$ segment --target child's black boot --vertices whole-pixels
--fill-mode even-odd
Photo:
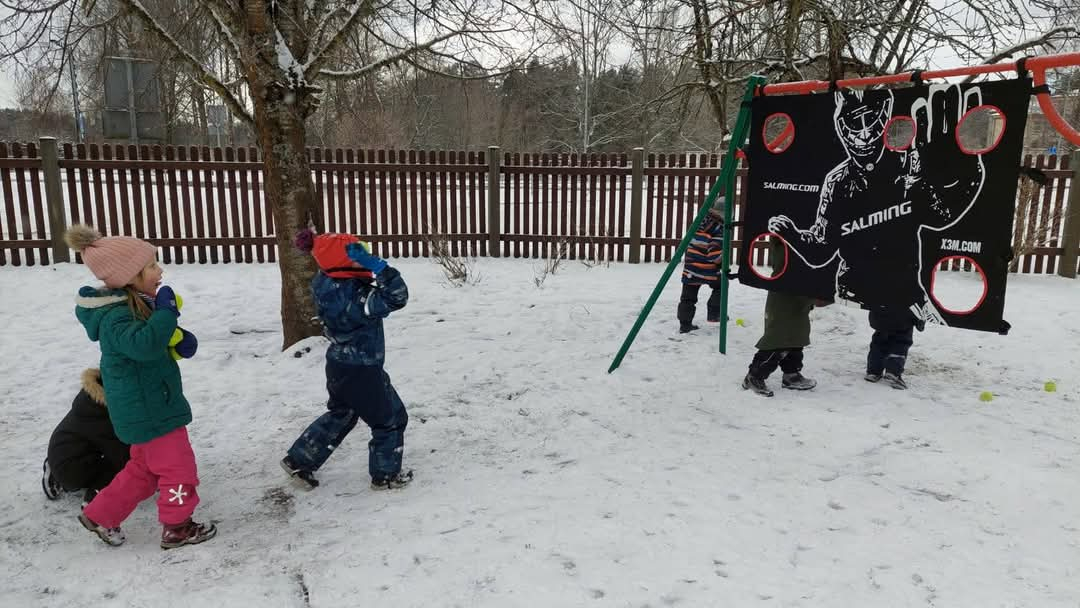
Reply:
[[[305,489],[310,490],[319,486],[319,481],[314,477],[313,472],[302,469],[296,466],[290,458],[287,456],[281,460],[280,464],[283,470],[287,473]]]
[[[784,373],[782,381],[782,387],[786,389],[799,390],[810,390],[816,387],[816,381],[812,379],[807,378],[797,371],[793,373]]]
[[[405,472],[400,472],[395,475],[390,477],[377,479],[373,478],[371,485],[372,490],[379,490],[398,489],[406,486],[413,480],[413,472],[410,470]]]
[[[751,390],[755,393],[767,397],[771,397],[774,395],[773,391],[769,389],[764,379],[760,378],[748,373],[745,377],[742,383],[742,387],[745,389]]]

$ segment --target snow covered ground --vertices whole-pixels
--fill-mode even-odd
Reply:
[[[292,440],[324,407],[322,339],[279,353],[276,266],[168,266],[165,279],[186,299],[182,323],[201,338],[198,357],[181,365],[195,420],[190,428],[202,477],[200,516],[218,521],[219,537],[203,545],[162,552],[154,504],[146,501],[125,524],[128,540],[120,549],[106,546],[76,524],[77,495],[49,503],[39,488],[39,470],[49,435],[77,392],[79,372],[99,356],[72,315],[74,290],[92,277],[83,267],[0,268],[0,442],[8,459],[0,470],[0,604],[7,606],[645,606],[1080,606],[1080,283],[1054,277],[1012,276],[1006,314],[1014,329],[1008,337],[936,327],[917,335],[907,375],[911,390],[902,393],[860,379],[869,334],[864,313],[838,305],[817,311],[805,372],[821,382],[816,391],[761,399],[738,387],[759,335],[764,292],[735,285],[731,310],[747,327],[731,326],[729,356],[717,354],[717,325],[680,337],[674,315],[679,286],[673,279],[619,371],[605,371],[662,269],[659,265],[593,267],[571,263],[536,288],[539,260],[480,260],[480,284],[451,288],[429,260],[400,261],[412,295],[410,305],[387,321],[388,370],[411,413],[405,457],[418,479],[404,491],[371,493],[366,474],[366,429],[359,427],[319,473],[324,485],[308,494],[290,485],[276,463]],[[1044,393],[1043,382],[1054,379],[1058,392]]]

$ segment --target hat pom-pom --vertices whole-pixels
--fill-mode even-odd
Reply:
[[[306,253],[310,253],[313,250],[315,233],[311,228],[305,228],[297,233],[294,238],[294,246],[298,249]]]
[[[80,253],[103,236],[96,229],[88,225],[77,224],[72,226],[65,232],[64,239],[68,246]]]

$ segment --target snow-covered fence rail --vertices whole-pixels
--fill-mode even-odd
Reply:
[[[427,257],[434,239],[446,244],[452,255],[524,257],[535,258],[558,256],[594,261],[667,262],[719,173],[720,157],[706,154],[647,155],[639,148],[628,154],[510,154],[493,147],[478,152],[309,149],[315,193],[323,205],[323,230],[363,234],[380,255],[391,257]],[[0,144],[0,265],[44,264],[71,259],[59,235],[75,221],[93,224],[106,235],[125,234],[146,239],[161,247],[161,259],[168,263],[276,262],[275,228],[263,194],[263,168],[256,148],[227,148],[57,144],[44,138],[37,144]],[[1026,157],[1023,164],[1043,170],[1048,181],[1021,189],[1030,202],[1014,231],[1017,247],[1026,246],[1017,268],[1019,272],[1076,274],[1080,236],[1080,193],[1074,187],[1068,157]],[[746,168],[740,169],[733,199],[736,222],[742,217],[745,203]],[[767,249],[762,245],[753,252],[756,264],[767,264]],[[734,228],[735,260],[740,259],[741,228]]]

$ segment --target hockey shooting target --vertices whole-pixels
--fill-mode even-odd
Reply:
[[[1011,258],[1011,226],[1031,82],[1026,79],[974,84],[934,84],[893,90],[841,91],[819,94],[755,97],[752,108],[751,136],[747,151],[750,170],[744,221],[745,235],[779,235],[789,246],[785,273],[775,277],[744,255],[739,260],[739,278],[744,284],[823,299],[838,297],[867,306],[898,306],[910,309],[919,320],[984,331],[1004,331],[1007,327],[1002,318],[1008,262]],[[958,287],[948,273],[957,273]]]

